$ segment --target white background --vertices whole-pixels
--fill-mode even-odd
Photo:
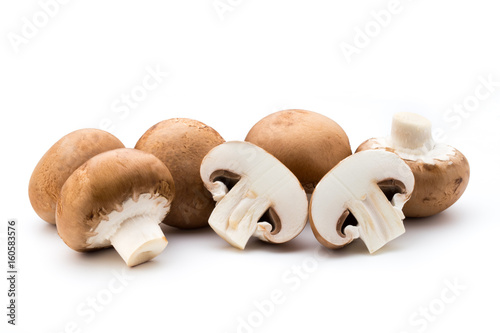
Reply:
[[[498,8],[493,0],[457,1],[401,0],[399,10],[379,32],[371,12],[387,9],[390,1],[305,1],[222,0],[232,8],[220,16],[211,0],[197,1],[72,1],[63,5],[38,31],[15,47],[11,41],[22,34],[23,26],[42,10],[38,1],[3,1],[0,5],[0,100],[2,148],[0,206],[1,223],[0,266],[6,266],[5,230],[7,218],[19,219],[19,266],[18,327],[6,325],[7,282],[0,274],[1,332],[72,332],[74,324],[82,332],[170,331],[175,332],[236,332],[242,321],[253,324],[240,332],[436,332],[499,331],[500,287],[498,236],[500,229],[498,216],[500,93],[500,56]],[[354,150],[364,139],[389,133],[392,113],[400,111],[415,111],[431,119],[449,143],[462,151],[469,159],[472,171],[469,187],[460,201],[448,211],[428,219],[405,220],[407,232],[372,256],[360,240],[340,251],[329,251],[320,246],[308,228],[291,243],[275,247],[253,239],[244,252],[232,248],[210,230],[181,231],[165,228],[169,244],[165,252],[149,263],[125,271],[128,284],[109,299],[108,285],[126,266],[113,249],[85,255],[74,252],[59,239],[55,228],[39,219],[30,206],[27,191],[30,174],[43,153],[63,135],[80,128],[113,125],[111,131],[130,148],[151,125],[174,116],[199,119],[218,130],[226,140],[242,140],[253,124],[269,113],[288,108],[306,108],[330,116],[346,130]],[[158,68],[170,74],[134,108],[115,113],[122,94],[130,94],[148,73],[147,68]],[[261,313],[255,303],[267,305],[272,293],[282,293],[281,302]],[[480,80],[489,78],[497,83],[480,102],[475,91],[488,92]],[[355,44],[359,46],[348,62],[341,49],[342,43]],[[360,44],[358,29],[372,28],[369,42]],[[92,312],[87,302],[96,297],[106,303]],[[424,319],[418,312],[430,306],[432,319]],[[450,282],[465,288],[454,293],[447,290]],[[449,109],[469,102],[461,115]],[[441,301],[443,292],[449,303]]]

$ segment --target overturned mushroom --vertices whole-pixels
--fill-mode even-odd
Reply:
[[[312,196],[310,206],[310,221],[313,232],[320,243],[329,248],[340,248],[348,244],[357,238],[362,238],[370,253],[375,252],[388,242],[404,233],[402,206],[409,198],[413,190],[414,180],[411,170],[396,154],[384,151],[366,151],[352,155],[341,162],[324,177],[318,184]],[[345,223],[350,213],[356,219],[356,223]],[[394,194],[390,202],[384,192]]]
[[[56,222],[59,234],[66,244],[74,250],[83,252],[113,246],[129,266],[134,266],[154,258],[166,247],[167,241],[159,225],[169,210],[174,194],[174,183],[168,168],[158,159],[151,154],[137,150],[124,148],[106,152],[93,157],[75,171],[67,180],[62,189],[56,212]]]
[[[403,212],[408,217],[427,217],[438,213],[450,207],[461,197],[467,187],[470,175],[470,168],[466,157],[458,150],[450,146],[433,141],[430,121],[422,116],[412,113],[401,112],[394,115],[392,125],[392,132],[390,137],[386,138],[370,139],[361,144],[357,151],[372,149],[381,149],[396,153],[408,164],[415,176],[415,187],[412,196],[405,206]]]
[[[217,204],[209,219],[209,224],[222,238],[235,247],[243,250],[250,236],[254,235],[265,241],[272,243],[284,243],[296,237],[303,229],[307,221],[307,210],[308,204],[306,194],[296,177],[279,161],[264,150],[250,143],[244,142],[227,142],[212,149],[203,160],[200,171],[203,182],[212,195]]]
[[[245,140],[265,149],[283,163],[299,180],[307,193],[312,193],[316,185],[324,175],[342,160],[352,154],[348,138],[345,132],[335,121],[319,113],[303,110],[285,110],[271,114],[257,122],[250,130]]]
[[[214,203],[209,192],[205,189],[199,173],[200,166],[204,157],[210,150],[225,141],[216,130],[196,120],[181,118],[174,118],[158,123],[146,131],[134,148],[151,153],[160,159],[170,170],[176,186],[176,195],[172,203],[171,210],[163,222],[170,226],[186,229],[208,226],[208,219],[214,207]]]
[[[60,191],[65,181],[78,167],[97,154],[114,149],[123,148],[125,147],[116,137],[109,133],[98,129],[81,129],[70,133],[60,139],[45,153],[36,166],[32,174],[29,184],[29,198],[33,208],[40,218],[51,224],[55,224],[55,216],[56,204],[59,198]]]

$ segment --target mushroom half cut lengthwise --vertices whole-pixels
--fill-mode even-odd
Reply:
[[[56,223],[59,235],[69,247],[77,251],[85,252],[113,246],[129,266],[134,266],[154,258],[166,247],[167,241],[159,225],[169,210],[174,194],[174,185],[172,177],[167,167],[153,155],[138,150],[124,148],[106,152],[93,157],[75,171],[64,184],[56,210]]]
[[[404,226],[402,222],[404,218],[402,211],[403,206],[410,197],[414,186],[414,178],[411,170],[402,159],[395,154],[389,152],[378,150],[357,153],[345,159],[323,177],[317,186],[311,198],[310,209],[310,223],[315,236],[323,246],[335,249],[343,247],[358,238],[362,238],[370,253],[375,252],[387,243],[405,232]],[[357,222],[346,223],[346,219],[351,213]],[[387,196],[393,195],[390,201]]]
[[[203,160],[200,171],[203,182],[217,203],[209,219],[209,224],[215,232],[233,246],[243,250],[249,239],[253,235],[264,241],[272,243],[284,243],[296,237],[304,228],[307,222],[308,204],[306,193],[293,173],[276,158],[262,149],[250,143],[234,141],[221,144],[210,151]]]

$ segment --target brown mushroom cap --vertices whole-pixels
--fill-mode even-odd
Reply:
[[[123,202],[131,198],[135,200],[142,194],[147,194],[163,196],[169,203],[174,195],[174,183],[168,168],[158,159],[154,155],[134,149],[123,148],[102,153],[93,157],[77,169],[67,180],[62,189],[56,212],[56,221],[58,232],[61,237],[68,246],[77,251],[85,251],[96,250],[88,246],[87,239],[95,235],[94,231],[100,223],[106,223],[107,215],[114,211],[121,211]]]
[[[201,122],[195,120],[182,118],[175,118],[160,122],[147,130],[134,147],[154,155],[164,162],[172,174],[176,187],[176,195],[172,204],[171,210],[163,222],[168,225],[179,228],[188,229],[203,227],[208,225],[208,219],[215,205],[210,193],[204,186],[200,176],[200,168],[202,160],[211,149],[225,142],[218,132]]]
[[[273,155],[292,171],[299,180],[306,191],[311,194],[320,179],[342,160],[352,154],[348,137],[342,128],[333,120],[318,113],[302,110],[284,110],[272,114],[262,119],[251,128],[245,140],[254,144],[264,149]]]
[[[40,218],[51,224],[55,224],[55,216],[56,206],[62,186],[69,176],[80,166],[92,157],[103,152],[124,147],[123,143],[110,133],[97,129],[81,129],[70,133],[63,137],[58,141],[45,153],[36,166],[32,174],[29,184],[29,198],[33,208]]]
[[[470,175],[470,167],[467,159],[461,152],[454,148],[450,147],[454,154],[449,155],[447,160],[434,159],[432,163],[427,163],[419,159],[414,160],[405,158],[401,156],[410,167],[415,177],[415,187],[412,195],[410,199],[403,208],[403,213],[408,217],[426,217],[434,215],[443,211],[453,205],[461,196],[464,192],[468,184]],[[378,139],[370,139],[361,144],[355,152],[373,149],[381,149],[398,154],[397,149],[382,146]]]

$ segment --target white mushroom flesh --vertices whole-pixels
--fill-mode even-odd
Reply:
[[[290,240],[298,235],[303,229],[307,221],[307,210],[308,204],[306,194],[296,177],[280,162],[274,157],[262,149],[252,144],[245,142],[227,142],[211,150],[203,160],[200,172],[205,185],[212,194],[217,204],[209,219],[210,226],[224,239],[233,246],[243,250],[252,234],[264,241],[275,243],[282,243]],[[224,171],[240,176],[238,182],[230,189],[215,176],[219,172],[224,179]],[[258,221],[269,209],[273,210],[279,218],[278,225],[272,225],[278,221]]]
[[[149,260],[157,256],[167,246],[167,241],[159,225],[170,209],[170,204],[167,199],[162,196],[147,193],[139,195],[136,199],[132,198],[125,201],[119,209],[113,211],[104,217],[102,222],[91,232],[95,234],[87,239],[88,248],[98,248],[112,245],[124,260],[128,266],[133,266]]]
[[[372,139],[373,148],[377,148],[392,147],[401,158],[412,161],[416,161],[420,160],[424,163],[433,165],[438,161],[447,161],[456,154],[456,150],[452,147],[441,143],[435,143],[432,137],[432,125],[430,121],[422,116],[414,113],[400,112],[393,116],[391,136],[384,138]]]
[[[370,253],[375,252],[388,242],[406,232],[402,221],[404,217],[402,210],[404,203],[409,199],[414,187],[414,178],[411,170],[402,159],[392,153],[380,150],[360,152],[345,159],[325,176],[316,187],[311,199],[311,222],[317,233],[331,247],[337,248],[345,245],[357,238],[362,238]],[[403,193],[396,193],[390,202],[377,184],[389,180],[396,180],[404,186]],[[357,225],[347,225],[342,234],[338,225],[346,215],[348,211],[357,219]]]

